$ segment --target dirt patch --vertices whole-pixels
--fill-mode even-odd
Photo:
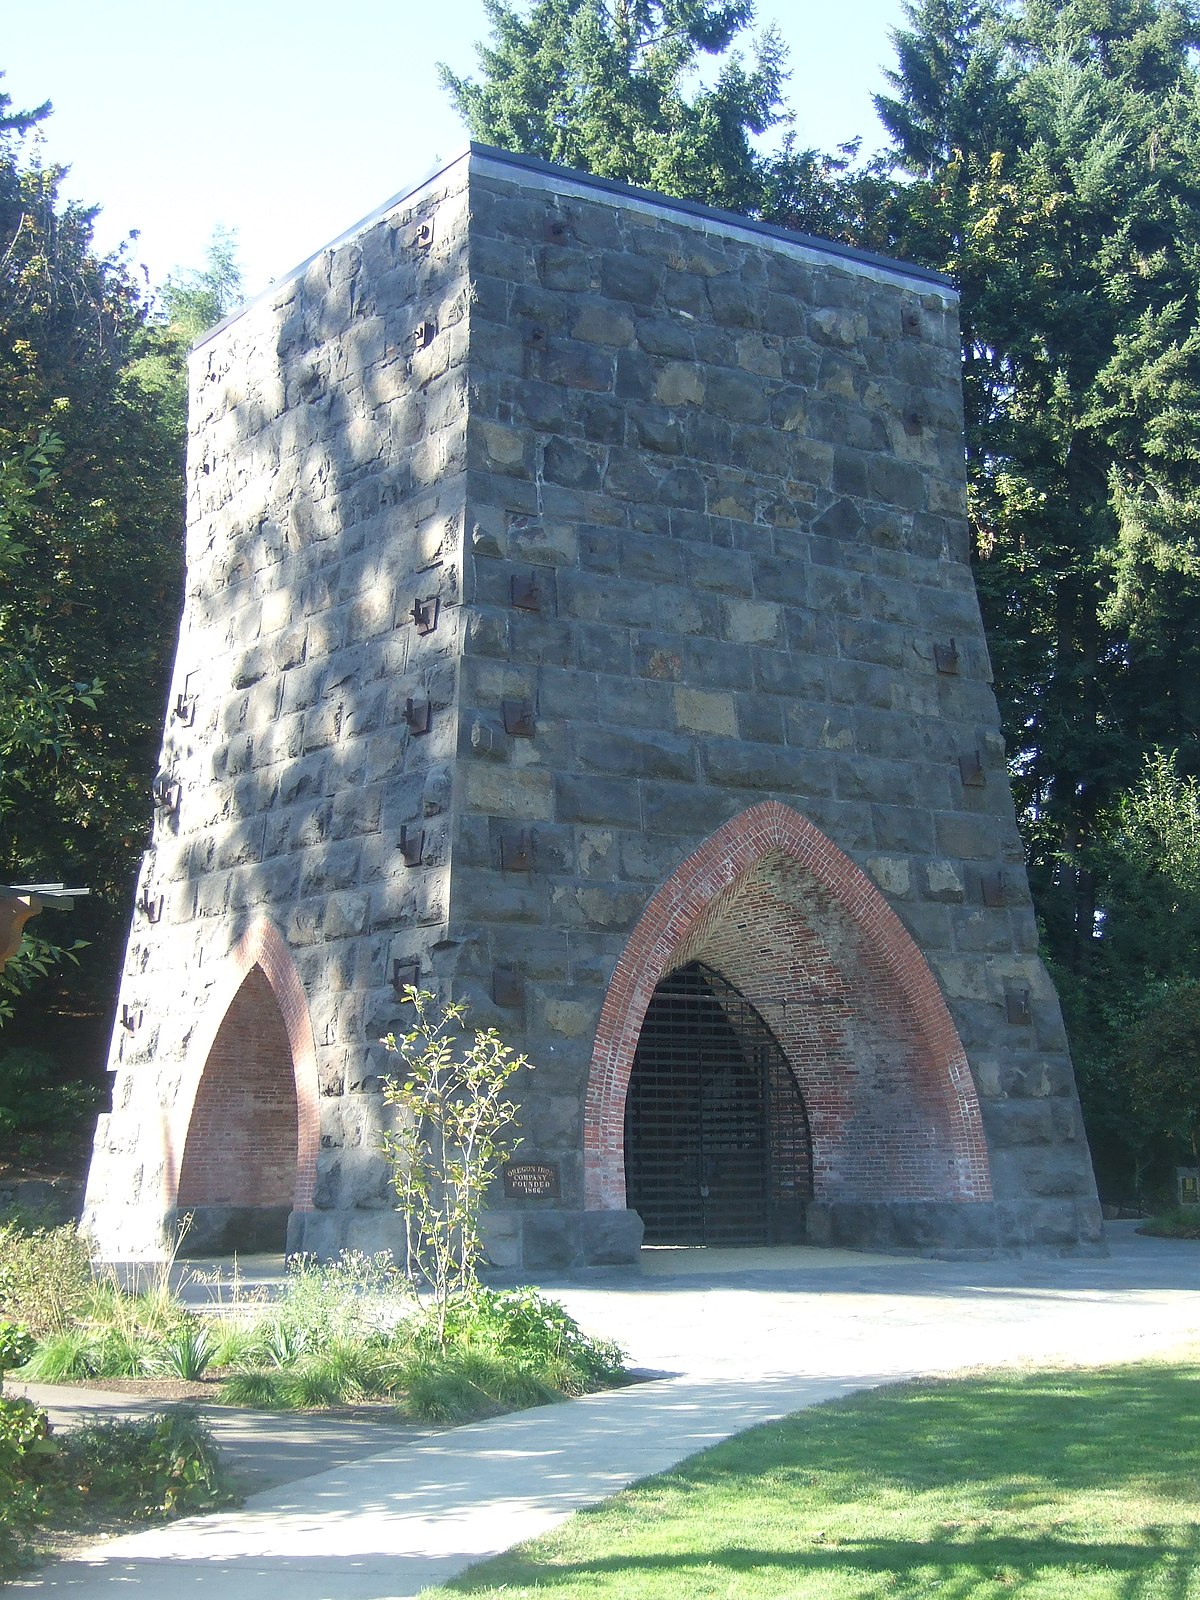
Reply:
[[[141,1532],[154,1525],[151,1521],[111,1516],[83,1517],[68,1528],[38,1528],[34,1539],[35,1553],[34,1564],[14,1578],[6,1580],[7,1587],[39,1587],[44,1580],[44,1569],[57,1562],[76,1558],[97,1545],[125,1534]]]
[[[223,1375],[209,1379],[185,1380],[163,1377],[138,1377],[92,1378],[76,1383],[65,1380],[56,1380],[54,1387],[105,1392],[147,1399],[160,1399],[173,1401],[216,1402],[218,1397]]]

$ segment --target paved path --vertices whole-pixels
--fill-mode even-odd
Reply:
[[[564,1516],[741,1429],[831,1397],[898,1377],[1006,1362],[1135,1358],[1200,1336],[1200,1244],[1145,1240],[1117,1227],[1111,1257],[1095,1260],[947,1263],[803,1251],[758,1256],[655,1252],[641,1277],[620,1274],[555,1289],[584,1324],[623,1341],[637,1365],[665,1374],[659,1381],[421,1438],[251,1498],[240,1511],[186,1521],[111,1541],[18,1587],[47,1589],[82,1600],[170,1600],[211,1594],[225,1600],[405,1600],[481,1558],[552,1526]]]

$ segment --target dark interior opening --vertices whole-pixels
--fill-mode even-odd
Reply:
[[[644,1019],[630,1079],[625,1118],[627,1204],[642,1216],[647,1244],[760,1245],[803,1241],[807,1203],[812,1197],[811,1137],[803,1099],[786,1057],[761,1014],[716,972],[695,961],[664,978],[655,990]]]

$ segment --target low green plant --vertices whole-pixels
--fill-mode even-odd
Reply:
[[[36,1468],[54,1449],[45,1412],[24,1399],[0,1395],[0,1577],[12,1574],[27,1560],[31,1549],[31,1535],[46,1511]]]
[[[292,1367],[303,1355],[309,1346],[311,1336],[308,1329],[285,1318],[267,1317],[253,1335],[252,1351],[274,1368]]]
[[[568,1395],[621,1382],[625,1376],[623,1353],[615,1344],[586,1335],[564,1307],[530,1287],[498,1291],[480,1287],[454,1300],[447,1311],[446,1343],[464,1350],[485,1350],[503,1356],[520,1370],[546,1375],[553,1371],[561,1381],[553,1385]]]
[[[83,1328],[71,1328],[51,1334],[41,1340],[23,1366],[22,1375],[31,1380],[48,1383],[73,1382],[97,1375],[93,1340],[90,1331]]]
[[[1193,1240],[1200,1239],[1200,1207],[1192,1206],[1172,1209],[1144,1220],[1137,1229],[1139,1233],[1151,1236]]]
[[[235,1322],[218,1319],[212,1327],[214,1343],[211,1366],[218,1368],[228,1368],[246,1365],[256,1347],[256,1335],[253,1328],[241,1322]]]
[[[155,1370],[184,1381],[195,1381],[202,1377],[212,1362],[219,1342],[212,1329],[195,1317],[186,1317],[161,1337],[150,1361]]]
[[[224,1403],[245,1406],[263,1406],[270,1409],[304,1409],[390,1398],[395,1394],[397,1363],[390,1355],[389,1342],[381,1335],[335,1339],[317,1348],[307,1348],[292,1362],[266,1368],[250,1366],[232,1374],[222,1384],[221,1398]]]
[[[233,1497],[223,1478],[215,1442],[194,1411],[180,1406],[155,1417],[111,1420],[85,1425],[69,1436],[65,1446],[72,1469],[89,1498],[124,1514],[145,1518],[164,1518],[206,1511],[230,1502]]]
[[[268,1371],[256,1367],[229,1374],[221,1386],[220,1397],[223,1404],[251,1409],[275,1410],[288,1409],[291,1404],[287,1388],[286,1373],[279,1369]]]
[[[0,1224],[0,1314],[23,1325],[36,1339],[65,1330],[83,1311],[93,1287],[89,1242],[73,1224],[54,1227],[23,1228],[13,1223]]]
[[[437,1362],[414,1363],[407,1373],[405,1383],[406,1409],[414,1418],[428,1423],[448,1425],[495,1413],[502,1409],[479,1378],[485,1375],[477,1362],[472,1371],[459,1356],[447,1353]]]
[[[26,1377],[48,1382],[143,1376],[148,1373],[164,1373],[189,1380],[201,1376],[211,1361],[217,1340],[209,1329],[159,1288],[132,1295],[124,1293],[114,1281],[94,1283],[83,1301],[73,1325],[42,1338],[23,1370]]]
[[[7,1371],[23,1365],[33,1353],[36,1342],[28,1330],[18,1323],[4,1318],[0,1318],[0,1387]]]
[[[354,1368],[322,1355],[299,1365],[286,1375],[286,1384],[284,1389],[289,1405],[297,1409],[312,1409],[361,1400],[364,1396],[363,1387]]]

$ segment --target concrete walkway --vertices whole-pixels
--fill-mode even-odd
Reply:
[[[481,1558],[553,1526],[566,1515],[739,1430],[832,1397],[900,1377],[1016,1362],[1105,1361],[1140,1357],[1200,1337],[1200,1245],[1142,1239],[1118,1224],[1108,1259],[965,1263],[929,1262],[801,1250],[751,1254],[652,1252],[641,1275],[611,1273],[605,1280],[554,1287],[583,1325],[624,1342],[636,1365],[664,1375],[640,1386],[424,1437],[250,1498],[240,1510],[115,1539],[16,1587],[47,1589],[88,1600],[133,1594],[155,1600],[210,1593],[226,1600],[405,1600]]]

